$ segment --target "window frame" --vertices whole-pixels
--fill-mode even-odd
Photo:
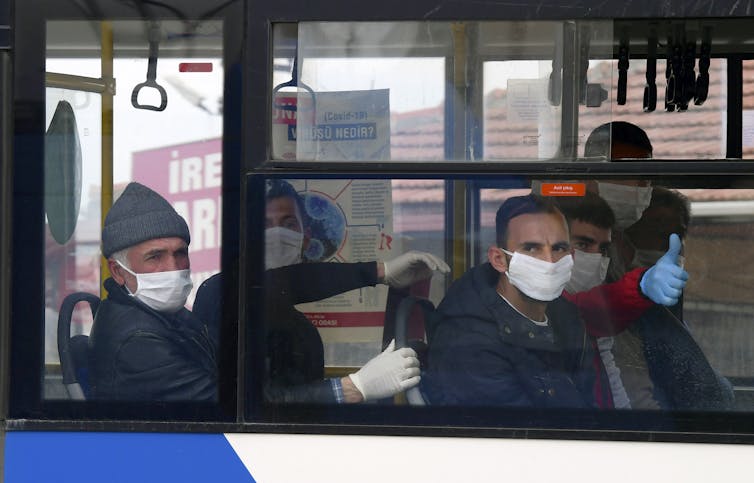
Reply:
[[[42,377],[44,373],[44,357],[38,349],[44,345],[44,232],[35,221],[44,222],[44,178],[38,174],[44,172],[45,97],[46,21],[85,19],[94,22],[110,19],[144,21],[141,11],[122,2],[110,0],[100,3],[98,12],[83,11],[75,2],[57,2],[46,0],[16,2],[14,24],[15,52],[13,106],[15,141],[13,159],[12,253],[15,267],[11,276],[10,357],[8,419],[36,419],[42,423],[57,420],[63,424],[86,425],[85,421],[105,420],[202,421],[235,421],[237,414],[236,364],[237,340],[233,325],[225,324],[221,338],[225,350],[220,352],[219,403],[108,402],[57,400],[46,400],[42,392]],[[243,0],[224,2],[217,0],[212,3],[197,1],[189,5],[182,1],[150,12],[158,19],[209,18],[223,21],[223,61],[226,68],[223,82],[224,98],[242,98],[246,88],[243,84]],[[230,104],[223,114],[222,237],[221,267],[225,270],[237,264],[238,257],[241,155],[243,116],[239,105]],[[237,307],[237,293],[226,290],[227,303]],[[225,282],[230,286],[237,280],[230,279]]]
[[[23,429],[39,429],[279,432],[412,435],[725,442],[754,442],[754,424],[746,414],[730,419],[724,426],[700,425],[683,415],[649,415],[648,423],[636,429],[627,416],[606,433],[599,428],[603,417],[576,430],[556,424],[536,428],[537,414],[518,414],[513,418],[497,419],[498,410],[473,416],[470,420],[445,418],[447,409],[430,410],[435,416],[418,418],[410,408],[350,407],[337,410],[313,406],[263,408],[252,376],[261,374],[260,343],[254,337],[253,321],[259,320],[259,306],[238,294],[240,286],[249,294],[261,294],[262,256],[251,247],[261,246],[258,210],[264,205],[259,183],[268,177],[323,176],[434,178],[447,180],[446,204],[452,206],[451,183],[472,178],[481,187],[487,172],[511,175],[533,175],[629,177],[638,173],[673,176],[754,176],[754,162],[678,160],[617,165],[597,164],[580,160],[564,163],[450,162],[439,167],[417,162],[391,164],[388,169],[368,163],[286,163],[270,161],[269,123],[270,111],[273,23],[313,20],[473,20],[481,18],[523,20],[531,19],[610,18],[616,10],[626,17],[648,18],[713,16],[701,6],[679,0],[647,6],[622,2],[569,2],[554,1],[542,12],[499,4],[470,7],[462,2],[438,4],[437,0],[418,0],[409,4],[392,0],[359,6],[345,0],[333,0],[321,6],[299,0],[272,3],[259,0],[237,1],[227,13],[225,48],[226,64],[225,99],[242,99],[237,103],[227,103],[223,131],[223,272],[239,267],[238,277],[227,280],[223,292],[227,306],[223,340],[238,345],[238,351],[225,351],[220,410],[189,405],[106,405],[71,402],[44,402],[27,376],[41,374],[40,356],[27,348],[44,340],[38,326],[27,323],[26,307],[43,307],[44,266],[38,255],[44,252],[40,236],[30,223],[13,222],[14,269],[12,295],[11,379],[10,416]],[[40,183],[41,137],[44,131],[43,81],[34,66],[44,65],[44,19],[77,18],[82,14],[71,5],[40,0],[16,3],[15,135],[13,220],[38,219],[43,211]],[[120,2],[107,2],[106,12],[128,20],[141,18]],[[738,16],[746,15],[745,6],[731,0],[716,7]],[[247,220],[246,230],[242,232],[237,221]],[[483,428],[482,423],[492,420],[497,422]],[[181,419],[199,422],[177,422]]]

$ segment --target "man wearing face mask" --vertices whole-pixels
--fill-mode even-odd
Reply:
[[[594,193],[587,192],[583,198],[567,198],[558,200],[558,205],[568,222],[571,245],[574,249],[574,265],[571,278],[564,289],[570,294],[584,293],[603,284],[610,259],[607,255],[611,242],[611,230],[616,221],[613,212],[604,200]],[[630,408],[630,403],[612,353],[613,337],[604,335],[613,331],[605,330],[595,335],[593,328],[587,325],[588,332],[596,338],[597,349],[608,380],[614,408],[622,409]],[[629,290],[620,291],[620,297],[605,297],[608,303],[612,302],[613,312],[619,311],[623,314],[629,313],[631,323],[651,305],[649,299],[638,294],[639,285],[636,277],[628,276]],[[610,319],[610,313],[593,316],[599,329],[603,329]]]
[[[686,333],[678,336],[689,344],[674,343],[670,345],[689,349],[692,359],[682,358],[692,362],[687,367],[697,367],[700,373],[699,380],[707,381],[694,387],[706,393],[689,396],[693,384],[670,384],[671,380],[679,377],[667,375],[679,371],[678,358],[669,364],[647,364],[652,362],[652,356],[645,358],[646,342],[661,341],[662,337],[641,338],[642,327],[648,328],[647,320],[667,320],[668,310],[657,306],[643,316],[641,320],[615,338],[614,354],[622,371],[632,407],[642,409],[720,407],[727,407],[731,400],[726,381],[718,385],[720,378],[709,366],[695,342]],[[610,262],[607,281],[617,281],[633,268],[651,266],[670,246],[669,228],[679,226],[679,216],[685,219],[680,237],[688,224],[689,210],[682,207],[683,203],[671,203],[676,209],[673,223],[664,223],[661,229],[647,230],[656,241],[644,247],[637,247],[631,236],[641,238],[640,230],[634,226],[642,217],[655,196],[648,180],[612,180],[600,182],[590,188],[606,200],[616,215],[616,225],[613,231],[613,242],[609,251]],[[585,144],[585,157],[604,156],[616,162],[651,159],[653,148],[644,130],[630,123],[617,121],[600,125],[590,135]],[[652,330],[658,334],[663,333],[658,328],[661,324],[669,329],[664,334],[673,333],[673,327],[660,322]],[[678,320],[682,320],[680,303],[672,309]],[[681,253],[676,253],[671,262],[682,261]],[[680,378],[690,382],[694,378],[686,375]],[[651,353],[659,356],[663,351],[656,350]],[[671,390],[663,391],[656,383]],[[680,252],[680,240],[676,240],[678,251]],[[665,372],[664,367],[672,368]]]
[[[643,295],[640,280],[647,269],[638,269],[628,273],[618,282],[603,286],[610,260],[608,253],[611,243],[611,234],[615,221],[614,214],[606,202],[596,194],[587,192],[583,198],[566,198],[558,200],[558,205],[568,222],[571,243],[574,249],[574,266],[571,278],[566,285],[567,298],[586,308],[595,303],[589,300],[577,300],[597,287],[608,308],[601,314],[590,307],[585,315],[582,311],[589,334],[595,337],[601,360],[606,372],[615,409],[627,409],[631,406],[612,352],[614,341],[612,335],[621,331],[653,305],[648,296]],[[675,277],[666,277],[659,279],[653,277],[647,283],[674,283]],[[649,294],[661,293],[673,287],[653,287]],[[658,303],[664,303],[669,301],[658,299]]]
[[[612,234],[613,242],[609,248],[608,258],[610,259],[606,281],[613,282],[621,279],[629,269],[625,252],[627,244],[624,238],[624,230],[636,222],[649,205],[651,198],[651,189],[650,182],[646,180],[605,180],[593,184],[589,187],[606,201],[615,214],[616,220]],[[593,130],[585,144],[584,157],[605,157],[610,160],[618,162],[635,159],[652,159],[653,147],[645,131],[633,124],[622,121],[614,121],[600,126]],[[632,353],[637,355],[631,358],[634,362],[625,366],[624,375],[628,386],[649,389],[632,391],[636,393],[651,394],[653,385],[644,364],[640,359],[640,344],[631,330],[623,332],[612,344],[621,347],[621,357],[627,353]],[[639,398],[634,398],[633,405],[639,407],[644,406],[654,408],[658,407],[651,396]],[[632,365],[640,366],[637,371],[629,369]]]
[[[206,326],[183,306],[192,287],[188,249],[190,234],[185,221],[161,195],[136,182],[129,184],[107,214],[102,233],[102,252],[107,259],[111,277],[103,283],[109,295],[99,306],[90,337],[92,360],[92,396],[99,400],[142,401],[210,401],[216,399],[217,373],[214,348],[210,340]]]
[[[594,350],[575,306],[560,296],[571,277],[573,260],[566,221],[551,199],[529,195],[510,198],[501,205],[496,216],[496,245],[488,249],[488,263],[475,267],[452,285],[437,310],[441,318],[436,328],[429,349],[429,368],[424,378],[423,389],[430,403],[450,405],[596,408],[593,390],[595,378],[593,362]]]
[[[625,259],[616,252],[623,244],[622,235],[624,230],[641,218],[643,212],[649,205],[653,193],[649,180],[616,180],[601,181],[590,185],[590,189],[606,201],[614,213],[616,222],[613,231],[614,242],[610,249],[610,265],[608,271],[608,280],[613,281],[620,279],[629,269],[625,264]],[[601,125],[592,131],[586,141],[584,151],[584,157],[606,157],[615,162],[625,162],[633,160],[646,160],[652,158],[653,147],[645,131],[634,124],[622,121],[614,121]]]
[[[267,337],[265,396],[268,401],[287,403],[307,402],[324,403],[355,403],[387,398],[416,385],[420,381],[418,355],[410,348],[395,349],[393,344],[371,359],[359,370],[349,376],[324,379],[324,348],[319,332],[295,305],[324,299],[348,291],[381,283],[398,288],[409,286],[415,282],[430,278],[435,270],[445,273],[450,272],[447,264],[430,253],[409,252],[385,262],[331,263],[302,263],[302,253],[305,249],[307,220],[303,199],[289,183],[283,180],[270,180],[266,187],[265,232],[265,309],[264,320]],[[214,326],[220,321],[221,278],[219,274],[205,281],[199,289],[194,307],[195,312]]]

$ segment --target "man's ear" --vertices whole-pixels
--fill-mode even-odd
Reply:
[[[119,285],[125,285],[126,282],[123,274],[123,270],[121,266],[116,261],[112,259],[107,260],[109,270],[112,278]]]
[[[488,248],[488,252],[487,254],[489,262],[495,270],[502,274],[506,272],[508,268],[507,261],[505,254],[502,249],[493,245]]]

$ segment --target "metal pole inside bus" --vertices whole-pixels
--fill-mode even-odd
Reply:
[[[104,226],[105,218],[113,202],[113,104],[114,88],[105,90],[101,97],[101,198],[101,226]],[[111,22],[104,21],[101,25],[101,78],[114,87],[113,66],[113,32]],[[110,276],[107,262],[103,256],[101,260],[100,279],[101,288],[100,293],[104,299],[106,293],[102,282]]]

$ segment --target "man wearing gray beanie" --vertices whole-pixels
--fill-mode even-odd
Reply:
[[[164,198],[146,186],[132,181],[126,188],[107,214],[102,232],[102,250],[112,276],[103,283],[109,295],[101,304],[96,315],[90,338],[92,361],[92,393],[94,399],[129,401],[209,401],[216,399],[217,377],[215,350],[204,323],[183,306],[192,287],[188,249],[190,234],[186,222]]]

